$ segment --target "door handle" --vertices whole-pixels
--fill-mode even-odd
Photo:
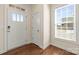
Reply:
[[[7,29],[8,27],[8,32],[10,32],[10,28],[12,27],[8,26]]]
[[[10,26],[8,26],[8,29],[10,29]]]

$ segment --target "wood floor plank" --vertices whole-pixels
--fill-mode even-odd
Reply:
[[[68,52],[64,50],[51,45],[49,46],[44,50],[39,47],[36,45],[32,43],[30,44],[19,47],[15,49],[13,49],[1,55],[75,55],[75,54]]]

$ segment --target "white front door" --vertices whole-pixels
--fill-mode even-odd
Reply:
[[[27,24],[26,26],[27,19],[25,11],[20,10],[16,8],[10,7],[9,5],[8,12],[8,25],[7,29],[8,27],[7,33],[8,31],[8,50],[18,47],[22,45],[26,44],[27,32],[27,27],[26,29]]]
[[[34,13],[32,16],[32,39],[33,43],[38,44],[36,45],[40,45],[40,13]]]

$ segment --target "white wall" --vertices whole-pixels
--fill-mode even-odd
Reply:
[[[49,46],[50,42],[50,9],[49,5],[45,4],[43,6],[43,37],[44,35],[43,39],[43,43],[44,49]]]
[[[55,8],[62,6],[64,5],[62,4],[56,4],[58,5],[54,4],[56,5],[51,5],[51,44],[58,47],[73,53],[78,54],[79,54],[79,44],[78,46],[77,42],[69,41],[61,39],[59,39],[55,38],[55,20],[54,22],[55,18]],[[79,18],[78,17],[77,22],[79,22]],[[78,13],[79,15],[79,12],[77,12]],[[79,27],[78,24],[77,26]],[[77,10],[79,10],[78,8]],[[77,30],[79,30],[78,28]],[[78,34],[79,34],[79,33],[78,32]],[[79,37],[79,36],[78,35],[78,37]],[[79,40],[79,39],[78,38],[78,40]]]
[[[40,23],[40,31],[39,36],[40,34],[40,39],[36,38],[38,39],[36,40],[40,42],[36,42],[38,46],[39,46],[44,49],[47,47],[48,47],[48,46],[50,43],[50,9],[49,5],[45,4],[34,4],[36,5],[32,5],[32,13],[40,13],[41,14]],[[33,27],[33,24],[32,25]],[[33,39],[32,38],[32,40],[33,40]]]
[[[4,50],[4,43],[5,45],[4,40],[4,16],[3,18],[4,14],[4,10],[5,12],[4,7],[4,5],[0,5],[0,52],[1,54]]]

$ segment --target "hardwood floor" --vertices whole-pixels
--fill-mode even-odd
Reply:
[[[42,54],[45,55],[76,55],[74,54],[69,52],[59,48],[51,45],[49,46],[44,50]]]
[[[51,45],[49,46],[44,50],[39,47],[36,45],[32,43],[31,44],[25,45],[21,47],[11,50],[1,55],[75,55],[75,54],[68,52],[64,50]]]

